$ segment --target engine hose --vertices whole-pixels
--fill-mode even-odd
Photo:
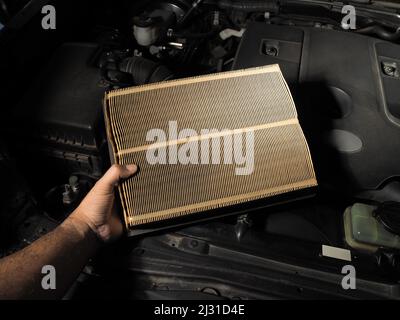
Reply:
[[[122,61],[119,67],[121,71],[131,74],[133,78],[135,85],[140,85],[144,84],[164,81],[173,78],[173,73],[166,67],[160,64],[144,58],[142,57],[130,57]]]
[[[219,29],[215,29],[209,32],[199,33],[181,32],[172,32],[168,35],[172,38],[195,39],[212,37],[217,34],[220,30]]]
[[[277,1],[246,1],[224,0],[218,0],[217,3],[218,7],[222,9],[228,9],[249,12],[254,12],[258,11],[265,12],[278,12],[279,8]]]
[[[394,32],[390,32],[381,26],[377,25],[373,25],[355,30],[356,33],[365,34],[373,34],[384,40],[393,41],[400,39],[400,28],[399,28]]]

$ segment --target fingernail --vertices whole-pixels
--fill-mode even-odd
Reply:
[[[136,164],[129,164],[131,165],[126,165],[126,169],[133,173],[134,173],[136,172],[138,168]]]

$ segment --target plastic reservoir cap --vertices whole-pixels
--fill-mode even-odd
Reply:
[[[391,232],[397,235],[400,235],[400,203],[398,202],[394,202],[390,201],[392,202],[385,202],[379,206],[378,207],[375,212],[376,215],[385,228],[390,232]]]

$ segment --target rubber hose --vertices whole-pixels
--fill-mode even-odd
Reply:
[[[144,84],[164,81],[172,78],[173,74],[168,68],[162,65],[142,57],[130,57],[122,61],[119,67],[122,72],[130,73],[132,75],[135,85],[140,85]]]
[[[261,11],[276,12],[280,9],[276,1],[245,1],[223,0],[218,0],[217,5],[222,9],[229,9],[241,11],[252,12]]]
[[[219,32],[219,28],[217,31],[217,29],[209,32],[200,33],[180,32],[173,32],[170,36],[170,37],[177,38],[186,38],[191,39],[206,38],[211,37],[215,35]]]
[[[355,31],[356,33],[365,34],[374,34],[381,38],[382,39],[391,41],[398,40],[400,37],[400,28],[399,28],[394,32],[390,32],[381,26],[377,25],[371,25],[373,26],[368,26],[357,30]]]

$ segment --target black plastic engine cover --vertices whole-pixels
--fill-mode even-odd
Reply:
[[[22,152],[24,157],[36,162],[35,166],[37,170],[41,168],[66,175],[73,173],[86,173],[96,176],[101,175],[104,166],[103,159],[107,149],[105,141],[102,108],[102,103],[105,89],[100,85],[101,77],[100,71],[93,62],[98,49],[97,44],[85,43],[66,43],[57,48],[34,82],[22,96],[14,111],[14,117],[9,130],[18,137],[14,144],[19,146],[18,154]]]
[[[240,45],[233,69],[238,69],[278,63],[293,92],[301,121],[310,145],[320,184],[334,185],[351,192],[378,188],[387,182],[400,177],[400,79],[398,75],[400,68],[400,46],[391,43],[355,33],[313,28],[269,25],[261,23],[249,23]]]

